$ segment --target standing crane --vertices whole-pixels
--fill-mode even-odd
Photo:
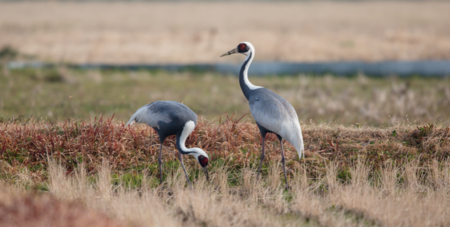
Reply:
[[[275,133],[279,140],[281,147],[283,169],[285,178],[286,188],[288,190],[285,162],[285,157],[283,147],[283,139],[284,139],[294,146],[297,151],[300,158],[304,149],[303,140],[301,129],[297,114],[295,110],[289,102],[275,93],[263,87],[253,85],[248,78],[248,69],[254,58],[255,54],[255,50],[252,44],[248,42],[242,42],[235,48],[220,56],[222,57],[237,53],[244,54],[246,58],[240,70],[239,79],[240,86],[249,103],[250,109],[262,136],[262,152],[257,177],[257,181],[258,181],[262,163],[265,156],[264,144],[266,133]]]
[[[190,187],[192,187],[190,182],[183,162],[182,155],[193,155],[202,167],[208,181],[209,179],[207,167],[208,163],[208,156],[205,151],[199,148],[185,148],[185,142],[187,138],[195,128],[197,121],[197,115],[189,108],[185,105],[175,101],[156,101],[142,107],[137,110],[132,116],[126,125],[132,124],[133,122],[144,123],[153,128],[158,133],[160,141],[160,150],[158,159],[160,179],[160,183],[162,184],[162,167],[161,169],[162,162],[161,157],[163,144],[167,136],[176,135],[176,146],[179,152],[178,157],[181,164]]]

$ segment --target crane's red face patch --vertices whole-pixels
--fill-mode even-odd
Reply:
[[[248,51],[249,49],[249,47],[244,43],[242,43],[238,45],[238,52],[243,53]]]
[[[208,158],[207,158],[203,156],[199,156],[199,159],[198,157],[199,162],[202,167],[206,167],[208,164]]]

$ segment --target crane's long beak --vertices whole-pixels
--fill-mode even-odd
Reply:
[[[206,176],[208,183],[209,181],[209,176],[207,166],[203,167],[203,170]]]
[[[221,57],[227,56],[238,52],[237,49],[238,48],[235,48],[225,53],[220,56]]]

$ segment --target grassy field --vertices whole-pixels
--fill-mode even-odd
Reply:
[[[185,179],[176,157],[173,138],[166,141],[163,154],[164,164],[164,185],[158,186],[156,153],[159,145],[156,134],[143,125],[124,128],[124,123],[106,119],[82,122],[68,121],[56,123],[11,121],[0,123],[0,184],[0,212],[0,226],[45,226],[49,224],[81,226],[91,222],[95,226],[268,226],[447,226],[450,222],[448,189],[450,182],[450,168],[448,162],[450,151],[450,128],[446,125],[399,125],[383,128],[363,126],[322,125],[304,124],[303,131],[306,147],[305,157],[300,160],[291,146],[286,142],[287,171],[291,189],[284,191],[278,140],[272,135],[266,139],[267,158],[263,164],[262,181],[255,183],[256,168],[259,158],[260,138],[257,128],[254,124],[227,118],[220,125],[202,120],[187,141],[187,147],[197,146],[204,148],[211,157],[209,168],[211,181],[207,182],[195,160],[189,157],[184,160],[194,186],[192,190],[187,188]]]
[[[239,87],[237,77],[197,72],[185,72],[171,73],[162,71],[74,70],[62,66],[58,68],[10,70],[3,67],[0,72],[0,214],[0,226],[68,226],[84,226],[88,223],[93,226],[366,226],[445,226],[450,224],[448,189],[450,182],[450,126],[448,120],[450,93],[450,80],[446,78],[372,78],[361,75],[346,77],[301,75],[250,78],[254,84],[264,86],[278,93],[292,103],[297,111],[301,122],[305,144],[305,155],[299,160],[297,153],[289,143],[284,143],[290,191],[284,189],[279,142],[273,134],[266,138],[266,159],[263,164],[261,181],[255,182],[260,153],[260,134],[249,113],[248,105]],[[179,164],[173,138],[167,139],[163,151],[164,184],[160,186],[157,176],[157,156],[159,141],[155,132],[143,124],[124,128],[124,124],[136,109],[149,102],[170,99],[180,101],[191,107],[200,117],[197,127],[187,141],[187,147],[202,147],[209,155],[211,181],[207,183],[198,163],[188,156],[184,160],[194,188],[189,190]]]
[[[41,2],[0,2],[0,47],[9,45],[26,54],[33,55],[42,60],[78,63],[94,62],[117,63],[195,63],[227,61],[238,61],[238,58],[219,59],[220,55],[234,47],[241,41],[251,41],[256,49],[256,60],[274,61],[311,61],[359,60],[372,61],[393,60],[450,59],[450,1],[353,1],[255,2],[157,2],[64,2],[45,1]]]
[[[64,68],[20,70],[11,70],[3,69],[0,73],[0,116],[3,120],[18,118],[21,114],[26,118],[32,117],[49,121],[64,120],[68,118],[79,120],[84,120],[102,115],[109,118],[114,114],[116,120],[127,121],[139,107],[157,100],[174,100],[184,103],[205,119],[218,121],[220,115],[229,114],[239,117],[250,112],[248,105],[240,89],[237,77],[206,73],[185,72],[173,73],[154,71],[105,71],[93,70],[81,71]],[[295,76],[250,77],[253,83],[270,89],[287,99],[297,111],[301,123],[326,123],[331,122],[348,125],[353,124],[379,126],[395,125],[400,122],[407,122],[415,124],[443,123],[449,120],[450,104],[450,80],[446,78],[390,78],[386,79],[370,78],[361,75],[348,78],[342,78],[331,76],[313,76],[301,75]],[[246,115],[244,121],[252,120],[251,115]]]
[[[261,138],[235,76],[193,71],[177,72],[138,70],[74,70],[57,63],[104,62],[109,63],[194,63],[243,60],[239,58],[219,59],[219,55],[244,40],[253,42],[257,49],[256,60],[294,61],[450,59],[450,1],[284,2],[181,2],[83,3],[82,2],[0,2],[0,227],[45,226],[155,226],[216,227],[225,226],[450,226],[450,118],[450,78],[405,77],[375,78],[358,75],[343,78],[330,75],[313,75],[250,77],[252,83],[268,88],[287,99],[297,111],[303,132],[305,151],[302,159],[288,142],[284,142],[289,190],[284,189],[279,140],[273,135],[266,136],[266,158],[262,166],[261,180],[256,183],[256,171],[259,163]],[[177,158],[174,138],[167,139],[163,148],[163,184],[159,185],[156,156],[159,146],[157,134],[145,125],[123,126],[139,107],[156,100],[172,100],[183,102],[200,116],[196,129],[187,139],[187,147],[200,147],[210,155],[209,171],[211,180],[207,182],[199,165],[191,156],[184,159],[193,188],[189,189]],[[43,60],[60,66],[53,68],[11,70],[4,66],[9,60]]]
[[[450,153],[450,130],[448,120],[449,80],[440,78],[378,79],[359,76],[353,78],[321,77],[308,76],[252,78],[252,82],[272,89],[293,103],[301,119],[306,151],[301,160],[291,145],[285,142],[288,177],[291,189],[284,191],[278,139],[273,134],[266,138],[266,154],[260,182],[254,182],[260,153],[260,135],[249,115],[242,117],[248,110],[247,103],[239,89],[237,77],[225,77],[213,74],[152,72],[144,71],[78,71],[60,68],[55,69],[10,71],[3,69],[0,79],[0,205],[0,226],[65,226],[69,223],[74,226],[159,226],[443,226],[450,224],[448,189],[450,182],[450,169],[448,160]],[[158,138],[154,131],[143,124],[124,128],[124,123],[137,108],[146,103],[161,99],[170,99],[182,101],[193,108],[201,117],[196,129],[186,142],[188,147],[201,147],[209,154],[211,182],[207,182],[198,164],[193,158],[185,157],[185,163],[194,188],[189,190],[177,160],[173,137],[167,140],[163,148],[164,172],[164,185],[158,183],[156,154],[159,147]]]

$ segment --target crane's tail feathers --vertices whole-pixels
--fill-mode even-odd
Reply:
[[[301,131],[300,132],[298,135],[299,139],[298,137],[298,142],[295,147],[298,153],[299,157],[299,159],[301,159],[304,152],[304,148],[303,139]]]
[[[129,120],[125,126],[125,127],[129,125],[133,125],[134,121],[135,122],[133,118]]]
[[[149,114],[150,113],[146,112],[148,110],[148,106],[150,105],[145,105],[137,110],[132,116],[128,122],[125,126],[128,126],[129,124],[133,124],[134,122],[139,123],[145,123],[149,124],[146,122],[145,121],[145,114]]]
[[[295,129],[293,133],[291,134],[294,138],[291,137],[294,142],[295,143],[292,143],[296,149],[298,153],[299,157],[299,159],[301,159],[304,152],[304,146],[302,132],[300,124],[297,119],[295,122]]]
[[[125,126],[125,127],[129,125],[132,125],[135,121],[136,123],[136,118],[140,113],[139,109],[138,111],[135,112]]]
[[[304,147],[302,134],[301,129],[291,134],[287,135],[284,138],[295,148],[298,153],[299,157],[299,159],[301,159],[304,152]]]

